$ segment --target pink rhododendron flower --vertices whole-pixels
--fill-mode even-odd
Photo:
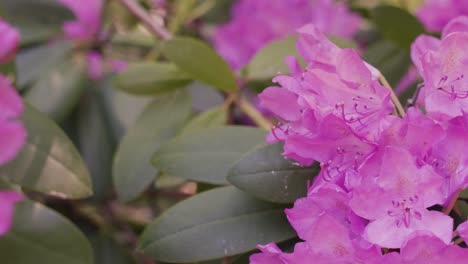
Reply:
[[[101,11],[102,12],[103,0],[57,0],[61,3],[66,6],[75,14],[76,20],[66,22],[63,27],[63,30],[68,38],[72,40],[81,41],[86,42],[94,39],[97,35],[100,29],[102,17]]]
[[[16,203],[24,199],[23,195],[14,191],[0,191],[0,236],[4,235],[10,230],[12,223],[15,203]]]
[[[0,19],[0,44],[1,42],[0,51],[0,64],[4,64],[11,60],[15,55],[19,45],[20,40],[20,36],[17,30],[12,27],[4,21]]]
[[[460,264],[465,263],[468,256],[468,249],[460,247],[456,245],[449,245],[437,237],[425,232],[415,232],[402,247],[400,253],[400,262],[393,262],[396,264],[400,263],[409,264],[425,264],[429,263],[434,264],[448,264],[446,263]]]
[[[280,141],[285,141],[285,156],[294,159],[302,164],[310,164],[315,160],[322,164],[322,176],[330,179],[343,180],[348,170],[356,170],[358,165],[372,153],[377,136],[385,125],[393,109],[390,99],[390,93],[388,89],[380,85],[377,79],[378,72],[371,66],[362,61],[354,50],[338,48],[332,43],[312,25],[307,25],[300,29],[300,38],[298,42],[298,48],[302,57],[309,63],[306,69],[302,70],[295,60],[288,59],[292,74],[288,76],[278,76],[273,80],[283,87],[270,87],[264,90],[259,96],[261,106],[270,111],[280,118],[282,124],[275,127],[269,137],[269,142]]]
[[[283,253],[274,245],[270,244],[264,247],[259,247],[262,251],[262,253],[252,255],[250,259],[251,263],[265,264],[268,263],[311,263],[312,259],[314,263],[322,264],[329,263],[361,263],[365,261],[369,262],[380,258],[381,254],[378,247],[360,244],[359,240],[351,239],[348,229],[340,223],[334,218],[325,214],[318,217],[315,225],[311,228],[308,236],[306,242],[297,243],[292,253]]]
[[[26,139],[26,132],[22,124],[17,120],[22,112],[23,110],[23,103],[20,97],[12,86],[9,80],[2,76],[0,76],[0,166],[12,160],[18,153],[24,144]]]
[[[409,235],[420,230],[431,232],[448,244],[452,236],[452,219],[440,212],[426,210],[431,206],[442,202],[444,198],[442,190],[443,178],[432,170],[429,166],[417,167],[410,153],[403,149],[392,147],[387,147],[385,152],[380,170],[376,178],[366,179],[362,185],[353,189],[353,196],[350,202],[351,209],[358,215],[371,221],[367,226],[363,236],[370,242],[386,248],[399,248]]]
[[[429,31],[440,32],[447,24],[451,20],[456,17],[463,15],[468,15],[468,2],[464,0],[426,0],[425,2],[417,12],[417,16],[422,22]]]
[[[291,76],[279,76],[274,79],[281,87],[268,87],[259,97],[262,105],[279,119],[279,123],[267,137],[268,142],[284,141],[284,156],[306,165],[319,161],[322,169],[308,190],[307,197],[296,200],[293,208],[285,210],[288,220],[303,242],[297,243],[293,253],[283,253],[274,243],[258,247],[262,252],[251,256],[251,263],[367,263],[372,264],[465,263],[468,249],[452,244],[454,221],[446,212],[450,211],[460,189],[468,188],[468,115],[467,111],[468,85],[463,74],[467,66],[468,58],[464,48],[468,39],[468,18],[458,18],[447,25],[440,40],[429,36],[420,36],[412,46],[412,60],[425,81],[420,96],[421,107],[409,107],[404,117],[389,115],[393,108],[388,90],[377,82],[378,71],[361,60],[353,50],[337,48],[313,26],[305,26],[299,30],[298,50],[308,65],[303,70],[295,59],[286,59],[291,71]],[[461,239],[468,239],[468,223],[463,223],[456,228]],[[445,213],[433,209],[436,205],[443,206]],[[389,252],[381,249],[397,249]]]
[[[216,50],[228,61],[232,68],[238,69],[245,65],[258,50],[267,43],[275,39],[281,38],[293,33],[296,28],[308,23],[313,23],[322,31],[328,34],[349,38],[358,30],[361,20],[358,16],[350,12],[344,3],[337,3],[332,0],[238,0],[234,5],[231,16],[231,21],[224,25],[218,27],[214,35],[213,40]]]
[[[424,106],[428,113],[434,118],[440,121],[445,121],[455,117],[464,115],[468,110],[468,80],[465,75],[468,68],[468,51],[465,49],[468,44],[468,32],[464,31],[459,32],[454,29],[464,29],[468,28],[468,19],[464,18],[459,18],[453,23],[449,23],[440,41],[432,37],[423,35],[417,38],[412,47],[412,59],[418,70],[424,80],[424,86],[420,95]],[[459,26],[465,23],[465,26]]]

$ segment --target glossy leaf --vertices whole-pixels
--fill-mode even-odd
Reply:
[[[228,65],[212,48],[202,41],[196,39],[185,37],[177,37],[166,42],[163,47],[163,53],[182,70],[189,74],[192,78],[200,81],[224,91],[235,91],[237,87],[236,81],[232,72]]]
[[[181,133],[183,134],[192,132],[212,127],[216,127],[221,126],[226,124],[227,120],[227,115],[223,105],[216,107],[201,113],[192,119],[183,129]]]
[[[197,130],[191,133],[187,133],[173,139],[162,146],[156,153],[153,158],[153,163],[156,167],[169,174],[200,182],[215,184],[228,184],[226,179],[228,171],[233,163],[237,161],[244,154],[256,146],[264,142],[265,138],[265,132],[261,129],[236,126],[226,126],[199,130]]]
[[[312,182],[313,178],[318,172],[318,167],[303,167],[293,161],[285,159],[281,154],[283,151],[283,145],[278,143],[273,145],[268,145],[254,150],[244,155],[241,160],[230,169],[228,179],[235,186],[263,200],[279,203],[293,203],[296,199],[306,196],[308,182]]]
[[[130,128],[122,139],[114,158],[113,167],[113,178],[115,187],[118,195],[121,200],[128,201],[135,198],[151,184],[159,172],[159,170],[151,166],[151,156],[159,149],[160,145],[173,137],[178,133],[190,116],[191,110],[190,98],[186,90],[180,90],[175,92],[159,96],[146,108],[134,125]]]
[[[53,69],[44,75],[28,89],[24,95],[24,98],[32,105],[40,111],[54,120],[58,122],[62,121],[74,108],[78,102],[88,82],[85,70],[82,65],[75,64],[68,61],[60,63]]]
[[[6,176],[11,182],[18,184],[25,188],[65,198],[82,198],[90,196],[92,192],[91,180],[86,166],[72,142],[68,138],[60,128],[52,121],[32,107],[27,106],[22,116],[22,120],[27,130],[28,136],[27,142],[18,156],[11,162],[0,169],[0,175]]]
[[[294,232],[287,221],[282,208],[274,204],[261,201],[233,187],[222,187],[205,192],[183,201],[168,210],[147,227],[139,241],[139,248],[146,254],[158,260],[169,262],[182,263],[209,260],[243,253],[255,249],[256,245],[282,241],[295,236]]]
[[[288,56],[294,56],[299,57],[295,44],[298,36],[291,36],[286,38],[278,40],[273,41],[267,44],[261,49],[258,51],[250,62],[247,67],[247,79],[252,80],[262,80],[271,79],[279,73],[288,74],[289,72],[288,68],[285,62],[284,58]]]
[[[93,255],[91,247],[88,241],[78,228],[67,219],[57,213],[38,203],[30,201],[24,201],[17,204],[14,219],[14,224],[11,230],[4,236],[0,237],[0,259],[2,259],[2,263],[15,264],[47,263],[48,264],[93,264]]]
[[[416,17],[402,9],[394,6],[383,5],[375,8],[372,12],[372,18],[379,30],[384,36],[387,39],[392,41],[400,47],[406,50],[409,50],[411,44],[418,35],[425,33],[424,27]]]
[[[171,91],[178,88],[182,88],[190,82],[190,77],[185,73],[181,71],[173,63],[145,63],[131,64],[127,70],[119,74],[115,78],[114,83],[115,87],[128,93],[138,95],[146,95],[157,94]]]

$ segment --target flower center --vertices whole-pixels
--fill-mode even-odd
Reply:
[[[439,91],[449,95],[449,97],[451,100],[468,98],[468,90],[465,90],[457,89],[455,85],[456,83],[457,82],[463,79],[464,79],[464,75],[460,75],[460,76],[456,78],[453,80],[448,80],[448,76],[443,76],[439,82],[439,87],[436,89]]]
[[[422,214],[415,208],[419,198],[417,195],[415,195],[408,198],[409,199],[404,199],[400,201],[392,200],[392,208],[387,211],[387,215],[395,218],[395,223],[397,227],[401,227],[403,223],[406,228],[410,226],[412,218],[419,220],[423,219],[422,218]]]

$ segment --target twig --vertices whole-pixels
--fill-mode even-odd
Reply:
[[[273,126],[273,124],[268,120],[253,106],[245,98],[241,98],[237,100],[237,104],[242,111],[250,118],[260,127],[266,130],[270,130]]]
[[[380,74],[379,77],[379,81],[381,82],[383,86],[387,87],[390,91],[391,95],[391,99],[397,110],[399,115],[402,117],[403,117],[406,115],[405,111],[398,98],[394,92],[392,88],[388,82],[382,74]]]
[[[163,40],[168,40],[172,38],[172,34],[163,27],[154,21],[142,7],[134,0],[120,0],[121,4],[125,6],[128,10],[146,26],[150,31]]]
[[[452,244],[457,245],[462,243],[465,241],[460,237],[458,238],[454,241],[453,240]]]
[[[420,83],[422,84],[418,84],[412,98],[408,100],[406,108],[408,109],[410,107],[415,106],[419,96],[421,90],[424,86],[424,83]]]

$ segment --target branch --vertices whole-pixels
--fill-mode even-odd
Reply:
[[[237,102],[238,105],[241,110],[250,118],[260,127],[266,130],[270,130],[273,126],[273,124],[268,120],[253,106],[244,98],[240,98]]]
[[[168,40],[172,38],[172,34],[160,25],[154,21],[142,7],[134,0],[120,0],[120,3],[128,9],[130,13],[131,13],[137,18],[154,34],[163,40]]]
[[[399,115],[402,117],[403,117],[406,115],[405,111],[398,98],[394,92],[392,88],[388,82],[382,74],[379,75],[379,80],[383,86],[387,87],[390,91],[391,95],[391,99],[397,110]]]

